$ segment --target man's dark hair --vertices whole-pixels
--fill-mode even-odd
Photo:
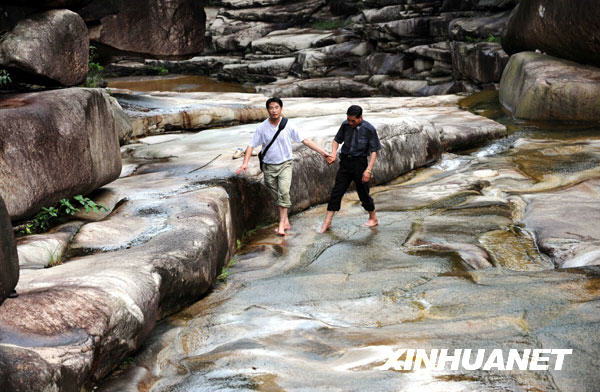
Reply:
[[[362,116],[362,109],[360,106],[356,105],[353,105],[349,107],[346,114],[349,116],[353,116],[357,118],[358,118]]]
[[[266,102],[266,106],[267,110],[269,108],[269,104],[273,102],[277,103],[281,107],[283,107],[283,103],[281,99],[277,97],[271,97],[273,98],[269,98]]]

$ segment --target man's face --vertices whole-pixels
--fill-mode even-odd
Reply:
[[[351,115],[347,115],[347,120],[350,126],[354,128],[356,128],[362,121],[362,116],[356,117]]]
[[[268,106],[269,117],[272,119],[276,119],[279,118],[282,110],[281,106],[276,102],[270,102]]]

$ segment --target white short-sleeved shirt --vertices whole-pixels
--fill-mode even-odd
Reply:
[[[301,138],[300,133],[289,120],[285,127],[280,133],[269,149],[263,161],[268,164],[279,164],[292,159],[292,142],[302,142],[303,138]],[[250,146],[255,148],[261,145],[265,148],[270,142],[277,131],[279,124],[273,126],[267,119],[258,126],[253,136]]]

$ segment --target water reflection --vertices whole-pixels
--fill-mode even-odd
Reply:
[[[192,75],[169,75],[167,76],[143,76],[131,77],[111,78],[105,79],[108,83],[108,88],[114,88],[145,92],[158,91],[189,92],[239,92],[250,93],[255,92],[254,88],[234,83],[217,81],[206,76]]]

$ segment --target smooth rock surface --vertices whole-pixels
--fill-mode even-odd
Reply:
[[[90,40],[94,41],[112,48],[119,52],[143,54],[160,58],[189,56],[201,53],[204,47],[205,20],[206,16],[203,9],[203,4],[192,0],[171,1],[161,0],[136,0],[124,2],[113,2],[107,7],[106,2],[102,0],[97,0],[78,11],[88,23],[93,25],[90,31]]]
[[[500,86],[500,102],[517,118],[528,120],[555,121],[591,122],[597,123],[600,119],[600,68],[587,66],[541,54],[530,52],[522,52],[511,57],[502,75]]]
[[[118,123],[113,114],[116,109],[106,93],[97,89],[75,88],[34,93],[5,95],[0,103],[0,153],[3,158],[0,162],[0,193],[5,200],[8,212],[12,220],[22,219],[35,213],[43,206],[50,206],[61,198],[88,193],[117,178],[122,170],[118,139]]]
[[[460,42],[452,42],[451,47],[453,72],[456,79],[468,79],[477,83],[490,83],[499,82],[502,76],[502,73],[508,63],[509,57],[498,43],[483,43],[471,44]]]
[[[52,10],[44,13],[34,15],[20,21],[13,30],[0,39],[0,66],[23,73],[42,84],[72,86],[84,81],[88,71],[88,53],[89,45],[87,28],[82,18],[77,14],[68,10]]]
[[[600,9],[596,0],[520,0],[518,5],[511,14],[502,41],[503,48],[511,55],[519,52],[539,50],[553,56],[571,60],[579,63],[600,66],[600,40],[598,40],[597,33],[600,29]]]

